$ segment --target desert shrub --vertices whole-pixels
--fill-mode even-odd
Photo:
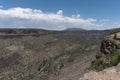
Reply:
[[[120,53],[115,53],[115,52],[111,55],[107,55],[107,56],[103,58],[102,55],[103,54],[98,54],[96,55],[96,59],[92,64],[92,66],[91,66],[93,70],[100,71],[104,69],[109,67],[116,66],[120,61]],[[109,58],[108,59],[108,57],[109,57]]]
[[[52,58],[45,60],[42,61],[39,66],[38,70],[41,75],[42,71],[44,73],[51,73],[57,75],[62,68],[63,66],[64,68],[64,63],[62,59],[62,55],[63,57],[62,53],[61,55],[56,56]]]
[[[10,54],[10,52],[4,49],[0,49],[0,57],[7,56],[5,55]]]
[[[96,55],[96,59],[99,59],[103,56],[99,53],[97,54]]]
[[[100,71],[108,67],[109,66],[108,63],[105,62],[105,61],[101,59],[97,59],[92,65],[92,69],[97,70],[95,71]]]
[[[120,32],[120,29],[114,29],[116,30],[112,30],[110,33],[110,34],[114,34]]]
[[[120,54],[117,54],[111,57],[110,67],[111,66],[116,66],[120,61]]]

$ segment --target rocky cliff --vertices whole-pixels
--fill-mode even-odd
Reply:
[[[109,54],[113,54],[115,50],[116,52],[116,50],[119,51],[120,47],[120,33],[115,33],[117,34],[113,34],[109,36],[105,37],[106,38],[102,41],[101,46],[101,50],[100,48],[101,52],[101,53],[106,54],[104,55]]]
[[[103,39],[101,45],[100,52],[96,54],[96,59],[92,62],[92,66],[90,67],[94,70],[90,72],[85,74],[84,77],[79,79],[80,80],[120,80],[120,65],[118,65],[120,62],[120,32],[117,33],[113,34],[112,34],[108,36]],[[109,68],[110,67],[112,68]],[[97,72],[98,71],[100,72]]]

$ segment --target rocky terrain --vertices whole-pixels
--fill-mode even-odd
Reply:
[[[79,79],[80,80],[120,80],[120,65],[117,65],[119,66],[115,66],[110,68],[105,69],[102,71],[98,72],[92,71],[83,75],[85,76]]]
[[[101,53],[97,53],[96,55],[96,59],[92,62],[92,69],[97,70],[95,71],[91,71],[85,74],[84,73],[84,77],[79,79],[80,80],[120,80],[120,63],[119,65],[120,61],[120,32],[118,32],[113,34],[112,34],[104,38],[104,40],[102,40],[101,47],[100,52],[101,50]],[[101,72],[96,72],[96,71],[100,71]],[[112,68],[109,68],[110,67]],[[101,71],[102,70],[104,71]]]
[[[79,80],[79,78],[83,76],[83,74],[90,71],[90,67],[93,60],[94,61],[96,53],[99,53],[100,46],[101,42],[105,36],[109,34],[109,31],[94,31],[96,30],[90,31],[85,31],[87,30],[79,31],[50,31],[38,29],[0,29],[0,80]]]

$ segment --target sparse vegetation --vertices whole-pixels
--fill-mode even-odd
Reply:
[[[37,80],[36,78],[40,79],[38,78],[46,79],[45,77],[49,78],[49,77],[53,77],[56,79],[57,76],[61,75],[62,72],[63,74],[66,68],[70,69],[66,71],[67,76],[68,75],[72,74],[68,71],[70,70],[72,72],[76,72],[76,70],[83,70],[79,73],[82,75],[86,69],[87,69],[90,64],[92,56],[90,55],[95,55],[94,51],[95,53],[98,49],[99,51],[99,46],[97,46],[101,41],[104,36],[107,35],[107,32],[101,31],[77,31],[73,32],[69,31],[51,31],[37,30],[37,32],[33,31],[32,32],[28,30],[16,30],[16,28],[14,32],[14,30],[10,30],[10,35],[7,33],[5,32],[8,30],[2,30],[2,34],[6,34],[5,36],[1,35],[0,34],[0,38],[1,44],[0,42],[1,48],[0,53],[1,61],[4,60],[3,62],[0,62],[0,64],[6,66],[4,69],[2,65],[2,69],[0,69],[0,75],[4,75],[3,78],[7,80],[8,80],[8,78],[12,80],[14,78],[21,80]],[[7,51],[6,48],[7,47],[12,45],[23,47],[19,49],[16,49],[19,51],[15,52],[13,48],[11,51]],[[76,69],[71,69],[75,66],[73,65],[77,65]],[[7,73],[6,72],[6,71],[9,72],[11,73]],[[47,75],[44,77],[41,77],[45,75]],[[17,55],[12,55],[12,54],[16,54]],[[2,74],[5,73],[6,75]],[[4,55],[6,56],[1,56]],[[15,75],[14,73],[15,71]]]
[[[119,27],[118,29],[113,29],[115,30],[110,31],[110,34],[114,34],[120,32],[120,31]]]
[[[120,53],[119,53],[115,55],[114,55],[111,57],[110,66],[116,66],[120,61]]]
[[[120,54],[118,53],[114,55],[111,55],[108,61],[108,58],[104,58],[96,56],[96,58],[95,63],[94,61],[91,68],[97,70],[95,71],[100,71],[104,69],[109,67],[118,65],[119,62],[120,64]],[[102,56],[102,55],[101,54],[101,56]]]
[[[8,52],[8,51],[4,49],[0,49],[0,57],[2,57],[10,54],[10,52]]]

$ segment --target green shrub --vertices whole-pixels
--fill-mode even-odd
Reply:
[[[97,54],[96,55],[96,59],[99,59],[103,56],[99,53]]]
[[[108,65],[104,60],[100,59],[96,59],[96,60],[92,65],[92,69],[95,69],[96,71],[100,71],[107,67],[108,67]]]
[[[116,29],[112,31],[111,30],[110,34],[114,34],[120,32],[120,29]]]
[[[108,59],[108,56],[103,58],[102,55],[103,54],[97,54],[96,56],[96,60],[93,62],[91,67],[93,67],[91,68],[97,71],[100,71],[104,69],[109,67],[116,66],[120,61],[120,54],[119,53],[115,53],[115,51],[111,56],[110,54]],[[104,59],[104,60],[103,61],[103,59]]]
[[[113,56],[112,55],[110,65],[112,66],[116,66],[120,61],[120,54],[118,54]]]

